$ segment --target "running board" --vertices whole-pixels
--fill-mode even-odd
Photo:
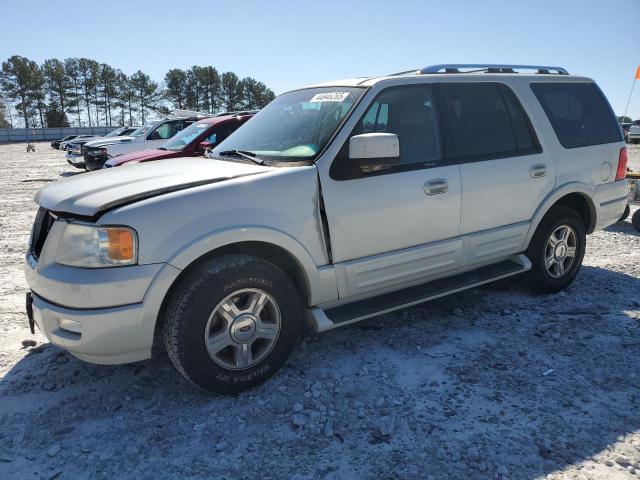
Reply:
[[[531,269],[531,263],[524,253],[498,263],[486,266],[470,271],[432,281],[424,284],[339,306],[326,310],[315,307],[308,311],[308,318],[314,330],[321,332],[408,307],[508,277],[525,272]]]

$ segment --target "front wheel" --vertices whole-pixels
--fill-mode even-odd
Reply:
[[[291,352],[302,322],[302,309],[299,294],[288,276],[274,264],[250,255],[229,255],[206,261],[192,268],[174,291],[169,301],[164,320],[164,339],[169,356],[175,367],[187,380],[207,391],[221,393],[236,393],[252,387],[266,380],[284,364]]]
[[[581,266],[585,251],[586,239],[585,227],[581,218],[574,210],[566,206],[558,205],[549,210],[540,223],[533,237],[526,253],[532,264],[532,268],[529,274],[529,280],[533,289],[542,293],[555,293],[567,287],[575,278]]]

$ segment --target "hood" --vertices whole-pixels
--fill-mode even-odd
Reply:
[[[103,138],[95,139],[87,143],[87,146],[97,147],[101,147],[116,144],[122,143],[126,143],[134,141],[138,137],[126,136],[115,137]]]
[[[78,175],[61,180],[44,187],[36,193],[35,202],[52,212],[69,213],[80,216],[95,217],[104,212],[129,203],[175,191],[269,171],[275,168],[251,164],[201,158],[188,158],[183,157],[160,162],[152,162],[136,164],[120,168],[105,169]]]
[[[148,149],[118,156],[110,159],[108,162],[113,167],[122,165],[122,164],[130,162],[143,162],[149,160],[158,160],[168,158],[180,157],[182,152],[154,149]]]

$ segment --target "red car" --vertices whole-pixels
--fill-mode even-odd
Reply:
[[[200,120],[192,124],[168,140],[158,149],[148,149],[117,156],[106,161],[103,168],[109,168],[119,166],[128,163],[135,163],[181,157],[192,157],[204,155],[206,149],[217,145],[253,116],[256,112],[240,112],[235,114],[217,116]]]

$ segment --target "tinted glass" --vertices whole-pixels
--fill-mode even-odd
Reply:
[[[518,149],[507,104],[498,85],[490,83],[465,83],[463,84],[448,84],[444,86],[448,99],[449,113],[451,120],[456,151],[458,157],[488,156],[497,155],[513,152]]]
[[[623,141],[615,119],[604,97],[598,88],[592,83],[545,83],[533,83],[531,87],[548,117],[560,142],[566,148],[572,148]]]

